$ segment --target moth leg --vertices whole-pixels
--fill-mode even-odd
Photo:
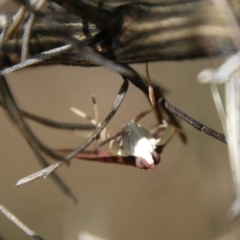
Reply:
[[[162,128],[163,132],[161,136],[161,137],[156,140],[156,146],[160,146],[164,145],[170,140],[174,133],[175,133],[176,129],[173,125],[168,124],[167,121],[163,120],[163,124],[159,125],[159,129],[161,130]]]
[[[153,111],[153,109],[150,109],[143,111],[136,116],[132,121],[137,122],[147,115]]]
[[[154,92],[151,81],[148,67],[148,62],[146,62],[145,65],[145,69],[147,77],[148,83],[148,93],[150,101],[153,107],[154,109],[156,105],[156,101]]]
[[[129,156],[129,152],[127,155],[125,149],[122,147],[116,139],[114,139],[110,141],[109,146],[110,152],[115,155],[122,156]]]
[[[123,137],[127,134],[128,134],[129,131],[127,130],[122,130],[118,132],[109,137],[100,143],[99,142],[99,147],[100,147],[108,143],[109,142],[113,141],[112,140],[116,140],[116,142],[118,142],[116,139],[119,137]]]

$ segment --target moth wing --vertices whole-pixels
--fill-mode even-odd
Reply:
[[[152,140],[154,139],[155,140],[149,132],[145,129],[135,122],[132,122],[130,126],[131,130],[130,129],[129,135],[132,136],[128,139],[130,140],[131,154],[132,156],[141,157],[145,159],[149,164],[153,164],[152,152],[154,151],[155,145],[154,145]]]
[[[138,125],[139,129],[140,130],[142,135],[144,135],[141,137],[144,137],[150,142],[153,147],[157,146],[156,145],[156,140],[149,131],[142,127],[143,126]]]

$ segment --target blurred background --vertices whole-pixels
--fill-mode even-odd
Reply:
[[[181,122],[188,137],[188,142],[185,146],[176,134],[171,140],[162,154],[162,160],[155,171],[149,170],[145,171],[130,167],[111,164],[96,163],[77,160],[72,160],[70,166],[64,166],[56,171],[78,197],[77,206],[57,188],[50,178],[41,179],[17,188],[14,186],[18,180],[41,169],[34,155],[22,137],[1,110],[0,115],[1,132],[0,137],[0,201],[27,225],[47,240],[63,240],[68,239],[95,240],[99,239],[114,240],[153,240],[157,239],[170,240],[185,240],[240,239],[240,236],[219,238],[239,228],[240,220],[230,223],[226,216],[234,198],[226,145],[196,130],[186,123]],[[7,79],[20,107],[33,113],[63,122],[87,122],[70,112],[69,107],[74,106],[94,117],[91,99],[93,93],[97,98],[100,120],[104,119],[110,108],[122,83],[121,77],[102,68],[87,68],[63,66],[50,66],[29,68],[7,75]],[[216,130],[222,132],[220,122],[214,106],[209,86],[199,84],[195,78],[202,69],[218,67],[223,59],[208,59],[193,61],[171,62],[160,62],[148,65],[151,77],[170,91],[165,97],[177,107],[199,121]],[[116,132],[139,113],[149,107],[146,97],[135,87],[131,86],[121,107],[109,125],[111,131]],[[83,142],[84,138],[72,132],[50,129],[29,121],[30,126],[43,142],[54,148],[75,148]],[[0,234],[3,239],[30,239],[26,235],[1,214],[0,216]],[[146,129],[155,126],[156,120],[153,113],[140,122]],[[138,72],[145,74],[145,65],[132,65]],[[7,11],[13,8],[9,2],[0,6]]]

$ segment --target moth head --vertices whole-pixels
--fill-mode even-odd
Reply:
[[[152,170],[156,169],[156,165],[160,163],[161,159],[160,155],[155,149],[151,154],[149,151],[149,155],[144,157],[142,156],[136,156],[136,161],[135,159],[136,165],[137,167],[141,169],[154,169]]]

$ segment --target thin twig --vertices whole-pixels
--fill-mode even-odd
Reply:
[[[0,36],[0,50],[4,44],[8,39],[7,40],[8,35],[8,31],[11,26],[13,23],[13,19],[11,15],[7,13],[5,13],[5,23],[6,21],[5,27],[1,33]]]
[[[62,53],[67,51],[68,50],[72,48],[71,44],[67,44],[67,45],[52,49],[48,51],[43,52],[32,57],[24,61],[5,69],[0,71],[0,75],[5,75],[15,71],[18,70],[22,69],[26,67],[38,64],[49,59],[57,56]]]
[[[30,37],[30,36],[34,21],[35,21],[35,17],[34,13],[30,13],[29,19],[28,19],[26,24],[25,24],[23,37],[22,38],[22,43],[21,58],[21,62],[25,61],[27,59],[29,52],[29,48],[28,48]],[[44,3],[45,3],[45,0],[37,0],[33,6],[35,11],[39,11]],[[31,3],[31,1],[28,2]]]
[[[72,191],[60,177],[54,172],[53,171],[50,175],[51,178],[55,183],[62,191],[65,195],[72,199],[75,204],[79,203],[78,202],[78,200],[74,193]],[[38,150],[31,147],[36,157],[40,163],[43,168],[45,168],[49,166],[50,165],[46,159]]]
[[[0,205],[0,210],[2,213],[4,215],[12,222],[18,227],[26,234],[36,240],[45,240],[37,234],[23,223],[14,215],[7,209],[1,204]]]
[[[6,17],[6,26],[2,32],[0,36],[0,50],[4,44],[18,29],[18,28],[21,24],[24,18],[24,16],[26,12],[27,8],[24,6],[22,6],[14,16],[10,16],[9,14],[5,15]],[[11,17],[11,21],[9,23],[9,21]]]
[[[180,110],[165,100],[163,99],[158,99],[157,101],[160,105],[164,107],[173,114],[179,117],[185,121],[198,130],[203,132],[216,139],[224,143],[227,143],[225,136],[223,134],[219,133],[212,129],[208,127],[197,121]]]

